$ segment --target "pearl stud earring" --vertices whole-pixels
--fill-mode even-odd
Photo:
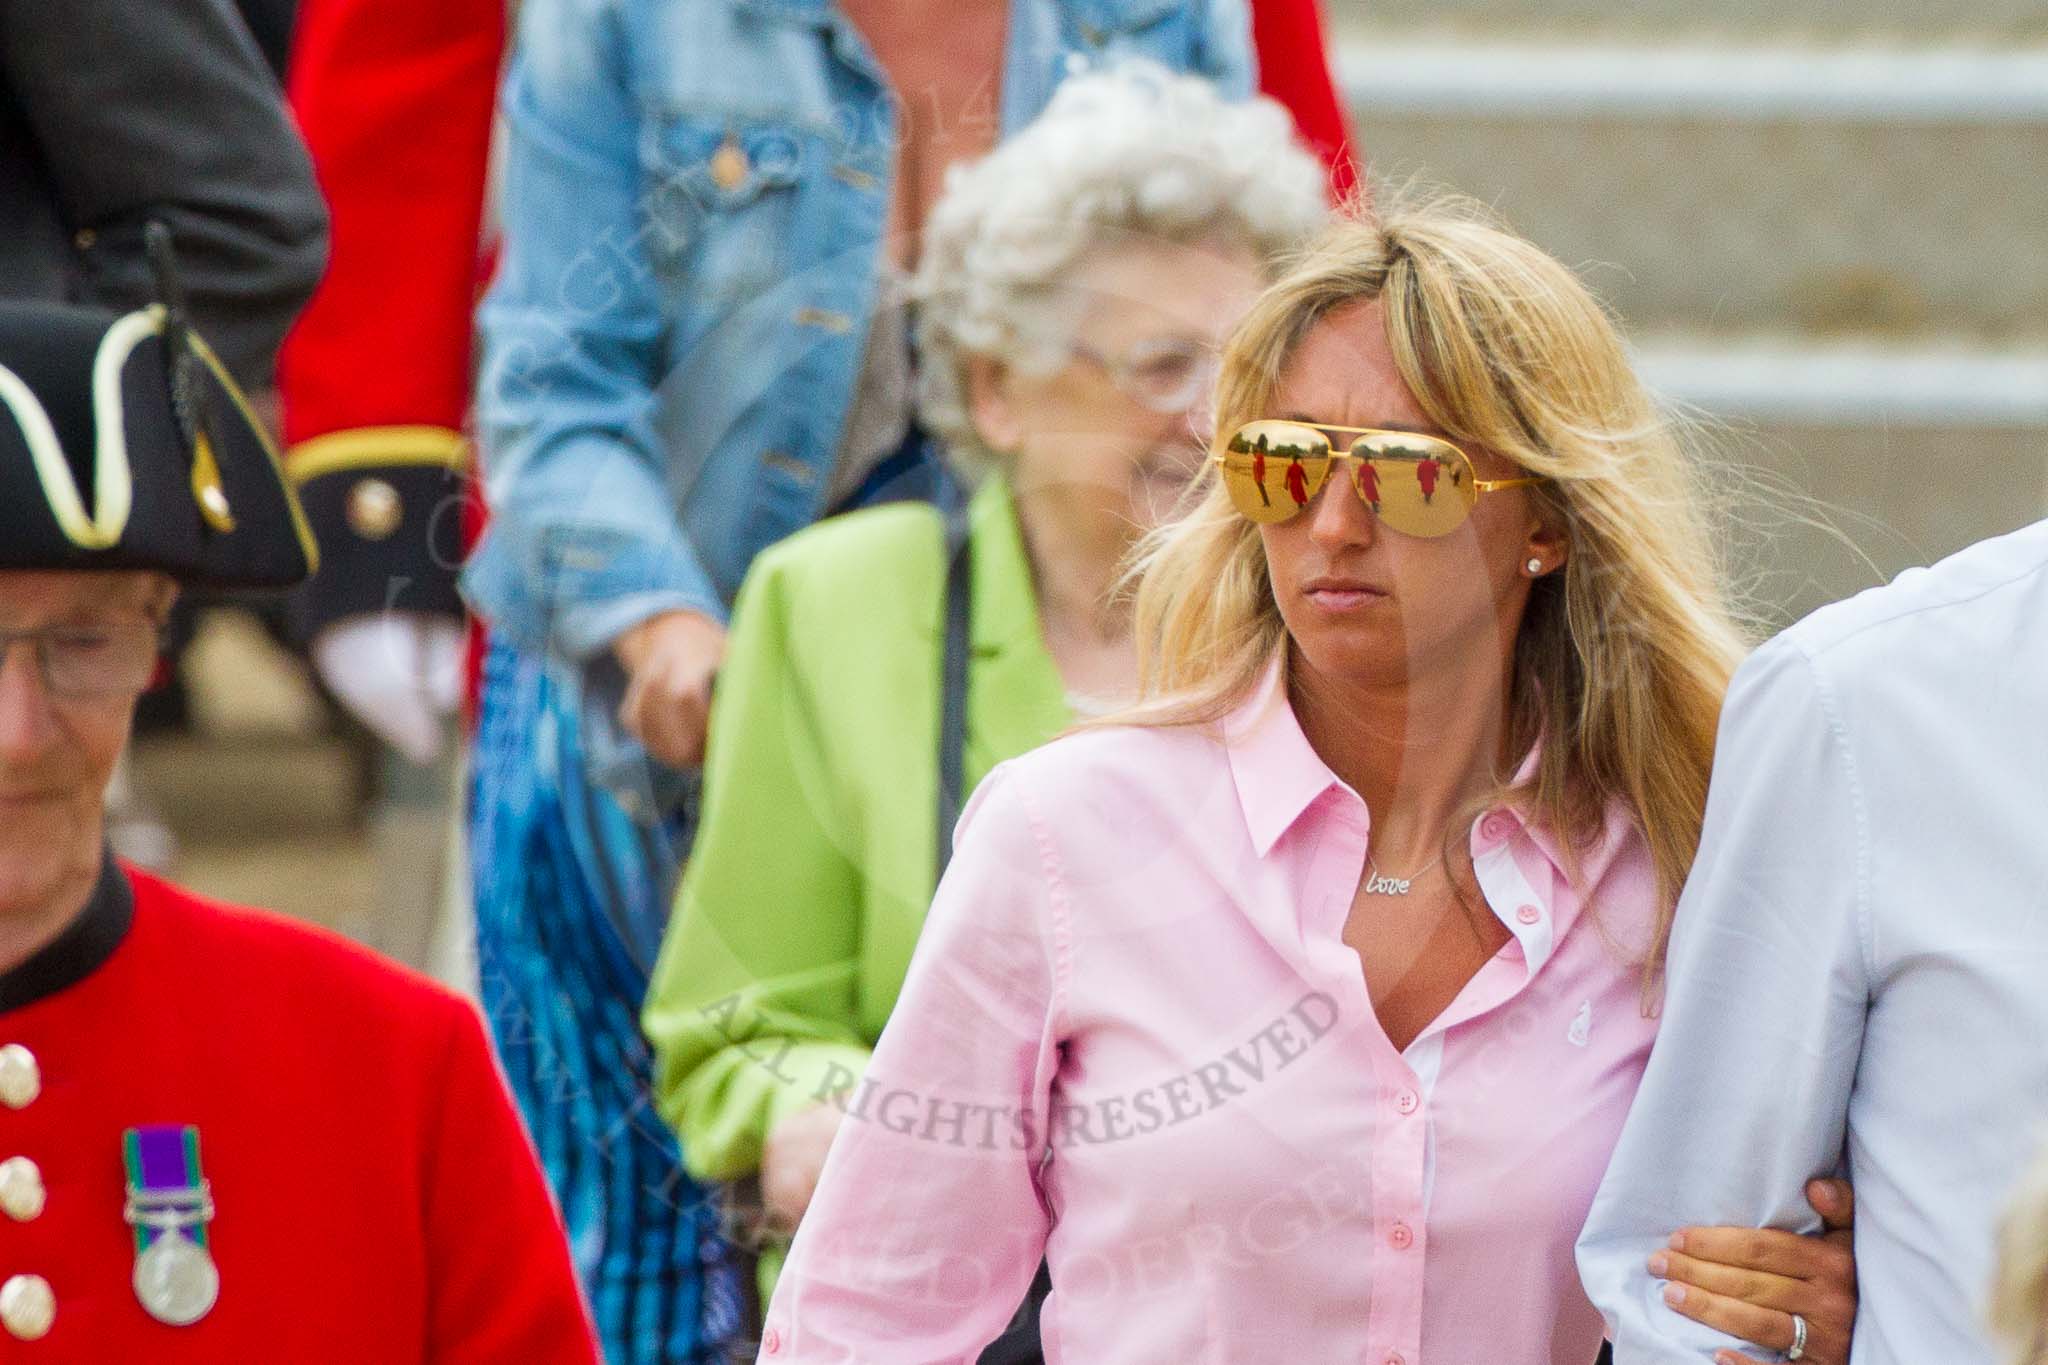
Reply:
[[[1527,562],[1526,567],[1527,573],[1532,577],[1541,575],[1544,568],[1543,561],[1537,557],[1531,557]]]

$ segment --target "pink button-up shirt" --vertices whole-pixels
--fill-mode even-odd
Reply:
[[[1369,849],[1368,811],[1307,743],[1275,671],[1219,732],[1110,728],[1067,737],[994,770],[971,800],[897,1007],[866,1072],[845,1096],[848,1111],[766,1317],[762,1361],[970,1362],[1006,1322],[1044,1252],[1053,1282],[1041,1325],[1048,1362],[1363,1362],[1367,1365],[1592,1365],[1603,1328],[1576,1275],[1572,1249],[1645,1064],[1655,1025],[1642,1014],[1638,965],[1653,919],[1655,881],[1647,844],[1618,813],[1570,883],[1547,836],[1504,808],[1483,814],[1470,833],[1477,882],[1512,939],[1404,1052],[1390,1045],[1369,1002],[1359,957],[1340,937]]]

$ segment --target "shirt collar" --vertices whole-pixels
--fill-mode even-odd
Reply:
[[[1628,808],[1618,800],[1608,807],[1598,828],[1566,858],[1564,847],[1552,828],[1510,803],[1490,809],[1474,824],[1469,841],[1475,869],[1490,904],[1522,948],[1533,976],[1582,911],[1589,889],[1604,885],[1617,859],[1640,840]],[[1511,786],[1520,789],[1533,783],[1543,751],[1540,736],[1514,776]],[[1654,895],[1654,873],[1645,892]]]
[[[1634,830],[1627,813],[1617,802],[1589,846],[1578,851],[1576,885],[1568,875],[1559,842],[1545,826],[1510,802],[1492,807],[1474,821],[1469,836],[1475,871],[1489,906],[1515,939],[1530,978],[1544,965],[1579,914],[1582,888],[1599,885]],[[1270,664],[1252,694],[1224,722],[1225,743],[1242,812],[1258,856],[1265,859],[1283,835],[1333,789],[1350,797],[1332,813],[1338,819],[1353,818],[1362,837],[1370,818],[1361,799],[1329,769],[1309,743],[1292,708],[1284,682],[1284,655]],[[1518,767],[1510,786],[1519,789],[1533,782],[1543,753],[1540,736]]]
[[[1284,833],[1325,793],[1333,789],[1350,794],[1363,814],[1363,802],[1326,765],[1308,741],[1293,710],[1284,681],[1285,653],[1270,663],[1252,693],[1224,722],[1224,735],[1240,806],[1259,857],[1266,856]],[[1484,813],[1472,827],[1473,850],[1508,842],[1510,836],[1525,836],[1561,874],[1565,865],[1560,848],[1547,830],[1509,803]],[[1581,855],[1581,881],[1595,882],[1626,832],[1626,820],[1611,814],[1599,842]],[[1510,785],[1518,789],[1533,782],[1542,756],[1540,737],[1520,763]]]
[[[1611,864],[1635,835],[1635,824],[1626,806],[1617,800],[1605,812],[1598,828],[1585,846],[1575,849],[1576,883],[1581,887],[1595,886],[1604,878]],[[1484,836],[1485,820],[1498,817],[1512,822],[1511,826],[1496,823],[1495,830],[1509,830],[1527,839],[1557,873],[1560,886],[1575,879],[1567,877],[1568,862],[1562,845],[1553,830],[1542,821],[1530,819],[1523,810],[1509,803],[1487,813],[1473,833],[1475,851],[1487,841]],[[1543,752],[1543,740],[1539,735],[1509,784],[1516,790],[1533,787]]]
[[[1262,859],[1305,811],[1330,788],[1349,791],[1311,747],[1293,710],[1284,681],[1284,651],[1270,663],[1250,696],[1223,723],[1225,744],[1240,805],[1257,853]],[[1359,813],[1363,816],[1363,802],[1353,794]]]
[[[127,878],[108,851],[104,852],[101,876],[85,905],[58,936],[18,965],[0,975],[0,1013],[22,1008],[77,984],[102,966],[125,938],[133,919],[133,893]]]

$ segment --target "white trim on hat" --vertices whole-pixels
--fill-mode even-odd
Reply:
[[[106,550],[118,544],[129,520],[133,504],[132,472],[128,457],[121,406],[120,379],[123,366],[137,344],[161,330],[161,311],[152,307],[122,316],[111,326],[97,348],[93,376],[93,402],[98,441],[94,456],[94,513],[88,516],[81,494],[47,411],[29,385],[15,372],[0,364],[0,399],[11,412],[22,433],[46,499],[61,532],[82,550]]]

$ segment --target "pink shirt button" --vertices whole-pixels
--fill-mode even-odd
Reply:
[[[1389,1233],[1389,1242],[1396,1250],[1404,1250],[1409,1248],[1413,1241],[1413,1235],[1408,1225],[1403,1222],[1396,1222]]]
[[[1393,1352],[1386,1355],[1383,1365],[1406,1365],[1405,1359],[1399,1352]]]
[[[762,1339],[762,1348],[764,1353],[776,1353],[780,1351],[781,1341],[778,1330],[772,1326],[767,1328]]]
[[[1492,843],[1501,843],[1510,838],[1514,830],[1514,821],[1512,816],[1503,811],[1496,811],[1485,816],[1480,825],[1480,834],[1485,841]]]
[[[1517,921],[1525,925],[1535,925],[1542,917],[1541,911],[1534,905],[1524,904],[1517,909],[1516,914]]]
[[[1404,1115],[1413,1114],[1419,1106],[1419,1097],[1416,1092],[1411,1089],[1404,1089],[1397,1095],[1395,1103],[1398,1112]]]

